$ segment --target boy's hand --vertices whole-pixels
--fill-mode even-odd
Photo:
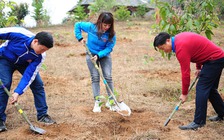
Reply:
[[[13,104],[18,101],[19,95],[19,94],[14,92],[12,95],[11,100],[10,98],[10,103]]]

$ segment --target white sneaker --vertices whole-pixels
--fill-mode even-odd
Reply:
[[[97,100],[96,99],[95,104],[93,110],[93,112],[97,113],[95,112],[101,112],[101,106],[100,105],[101,101]]]

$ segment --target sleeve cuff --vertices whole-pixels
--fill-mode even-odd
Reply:
[[[24,94],[23,93],[19,88],[17,88],[13,91],[19,94],[20,95]]]
[[[82,38],[78,39],[79,42],[84,39]]]

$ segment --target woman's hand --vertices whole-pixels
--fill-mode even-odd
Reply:
[[[10,103],[13,104],[18,101],[19,95],[18,93],[14,92],[12,95],[11,100],[10,98]]]
[[[85,45],[86,41],[85,39],[82,39],[80,42]]]
[[[91,59],[95,61],[97,61],[98,60],[98,56],[96,55],[94,55]]]

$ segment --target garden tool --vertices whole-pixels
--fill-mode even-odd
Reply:
[[[33,125],[32,124],[29,120],[27,116],[23,110],[22,110],[20,105],[16,102],[14,104],[18,111],[23,117],[28,124],[29,124],[30,128],[30,130],[36,133],[41,134],[41,135],[46,133],[46,131]],[[12,97],[12,95],[4,85],[2,81],[1,80],[0,78],[0,84],[3,88],[5,92],[6,92],[9,97]]]
[[[164,126],[167,126],[170,121],[172,117],[179,108],[182,103],[182,101],[179,101],[179,102],[175,107],[171,114],[170,115],[167,119],[165,123],[164,122]],[[198,78],[198,75],[194,80],[190,86],[188,90],[188,94],[196,82]]]
[[[118,102],[114,94],[109,86],[102,73],[99,67],[96,62],[97,61],[95,61],[91,59],[92,62],[100,75],[101,79],[102,77],[103,82],[109,91],[114,100],[114,102],[117,106],[118,107],[116,111],[118,113],[123,116],[130,116],[131,114],[131,109],[122,101],[123,102]],[[84,45],[87,51],[87,53],[90,57],[91,58],[93,57],[90,51],[85,42],[84,41]]]

